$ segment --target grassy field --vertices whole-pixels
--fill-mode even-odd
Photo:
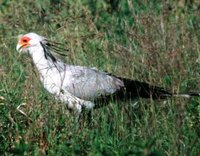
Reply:
[[[68,56],[64,58],[67,63],[94,67],[111,73],[115,75],[147,82],[153,85],[161,86],[174,93],[200,91],[200,2],[196,0],[187,1],[183,0],[152,1],[142,0],[76,0],[38,0],[34,1],[28,0],[1,0],[0,5],[0,155],[67,155],[112,156],[116,155],[145,156],[200,156],[200,98],[173,98],[165,100],[139,99],[125,103],[116,103],[112,102],[107,106],[93,111],[91,124],[85,118],[78,122],[75,114],[69,112],[64,105],[56,100],[44,90],[39,80],[37,71],[28,56],[19,56],[15,49],[18,35],[30,32],[35,32],[57,42],[63,43],[65,48],[69,50],[64,53]],[[20,109],[27,115],[22,114],[17,108],[21,104]]]

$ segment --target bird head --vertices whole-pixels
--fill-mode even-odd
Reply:
[[[44,42],[45,42],[45,38],[35,33],[27,33],[29,34],[21,35],[20,35],[18,43],[16,47],[16,50],[20,53],[25,52],[23,53],[27,53],[31,47],[34,47],[41,46],[41,43]]]

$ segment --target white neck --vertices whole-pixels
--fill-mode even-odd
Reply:
[[[45,57],[44,49],[40,46],[33,46],[35,47],[30,47],[29,50],[29,52],[32,57],[33,61],[37,68],[39,72],[43,75],[46,71],[51,69],[51,68],[55,66],[54,64],[51,60],[47,60]]]

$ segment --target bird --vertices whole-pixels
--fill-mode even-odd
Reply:
[[[33,32],[31,32],[20,36],[17,44],[16,49],[19,53],[26,53],[30,55],[39,73],[40,80],[46,90],[53,95],[60,101],[66,104],[68,108],[80,113],[84,110],[91,110],[108,104],[110,100],[116,100],[125,101],[131,99],[138,98],[136,97],[142,98],[163,99],[174,96],[183,96],[187,97],[194,96],[199,96],[199,93],[181,94],[173,94],[162,87],[155,86],[148,83],[121,77],[113,75],[97,69],[84,66],[74,65],[69,64],[65,63],[60,59],[53,55],[53,52],[60,49],[56,42],[50,41],[48,39]]]

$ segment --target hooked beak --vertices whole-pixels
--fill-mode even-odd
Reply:
[[[29,37],[20,35],[18,38],[19,38],[18,45],[17,43],[16,49],[19,53],[24,52],[28,51],[27,50],[27,47],[31,46],[30,45],[29,40],[30,42],[30,38]]]
[[[20,40],[23,35],[21,34],[19,35],[17,36],[19,37],[17,37],[19,41],[16,47],[16,49],[20,54],[22,51],[22,47],[20,43]]]
[[[28,48],[29,44],[22,44],[19,42],[16,47],[16,50],[20,53],[24,53],[28,52],[27,46]]]
[[[23,46],[18,43],[16,47],[16,49],[20,54],[22,51]]]

